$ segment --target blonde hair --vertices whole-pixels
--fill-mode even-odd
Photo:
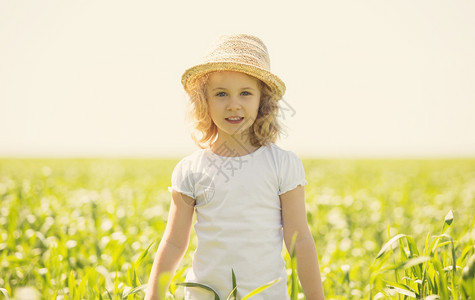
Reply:
[[[188,117],[192,123],[193,131],[191,135],[193,140],[199,147],[204,148],[208,147],[217,137],[218,133],[218,129],[210,117],[208,106],[208,102],[206,96],[209,73],[202,76],[197,80],[195,85],[188,91],[189,100],[188,113]],[[258,80],[261,93],[261,97],[257,116],[248,133],[250,142],[253,146],[264,146],[276,141],[282,130],[277,118],[279,109],[276,96],[266,84]]]

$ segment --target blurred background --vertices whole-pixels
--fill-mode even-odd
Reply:
[[[258,1],[244,0],[237,2],[217,1],[12,1],[0,0],[0,157],[180,157],[197,149],[189,137],[185,116],[186,99],[179,79],[185,69],[197,63],[218,35],[232,33],[248,33],[257,35],[268,45],[273,69],[287,84],[281,120],[288,130],[278,143],[304,157],[475,157],[475,3],[471,1],[350,1]]]

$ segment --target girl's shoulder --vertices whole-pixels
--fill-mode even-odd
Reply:
[[[283,148],[279,146],[274,143],[271,143],[267,146],[270,151],[273,151],[277,153],[287,153],[291,152],[291,151],[284,149]]]
[[[203,158],[206,154],[206,149],[199,149],[183,157],[177,164],[177,166],[185,163],[187,164],[202,160]]]
[[[305,171],[302,162],[298,156],[293,152],[282,148],[274,144],[270,144],[267,148],[267,152],[270,157],[267,159],[273,161],[277,178],[279,195],[289,191],[299,185],[303,186],[307,184],[305,177]]]
[[[174,169],[172,173],[171,180],[172,185],[169,188],[169,190],[175,190],[194,199],[196,198],[194,187],[196,182],[205,182],[211,185],[211,183],[208,177],[205,173],[204,163],[206,160],[206,149],[200,149],[182,158],[177,164]]]
[[[272,143],[267,146],[266,147],[268,155],[270,155],[280,162],[291,162],[295,163],[297,162],[301,162],[300,158],[292,151],[284,149],[277,145],[273,143]]]
[[[174,168],[173,173],[178,173],[195,172],[198,170],[205,160],[206,154],[206,150],[204,149],[199,149],[185,156],[176,164]]]

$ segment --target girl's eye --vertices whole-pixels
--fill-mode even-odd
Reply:
[[[220,92],[216,94],[216,96],[221,97],[225,97],[227,94],[224,92]]]
[[[247,91],[245,91],[241,93],[241,95],[246,96],[252,95],[251,94],[251,93]]]

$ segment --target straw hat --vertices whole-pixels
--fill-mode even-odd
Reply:
[[[281,99],[285,92],[286,88],[284,82],[278,77],[270,72],[270,61],[267,49],[264,43],[258,37],[242,34],[237,35],[226,35],[219,38],[212,47],[203,59],[203,63],[190,68],[186,70],[182,77],[182,83],[186,92],[190,93],[193,89],[197,82],[197,79],[206,74],[215,71],[238,71],[255,77],[268,85],[276,96],[276,99]]]

